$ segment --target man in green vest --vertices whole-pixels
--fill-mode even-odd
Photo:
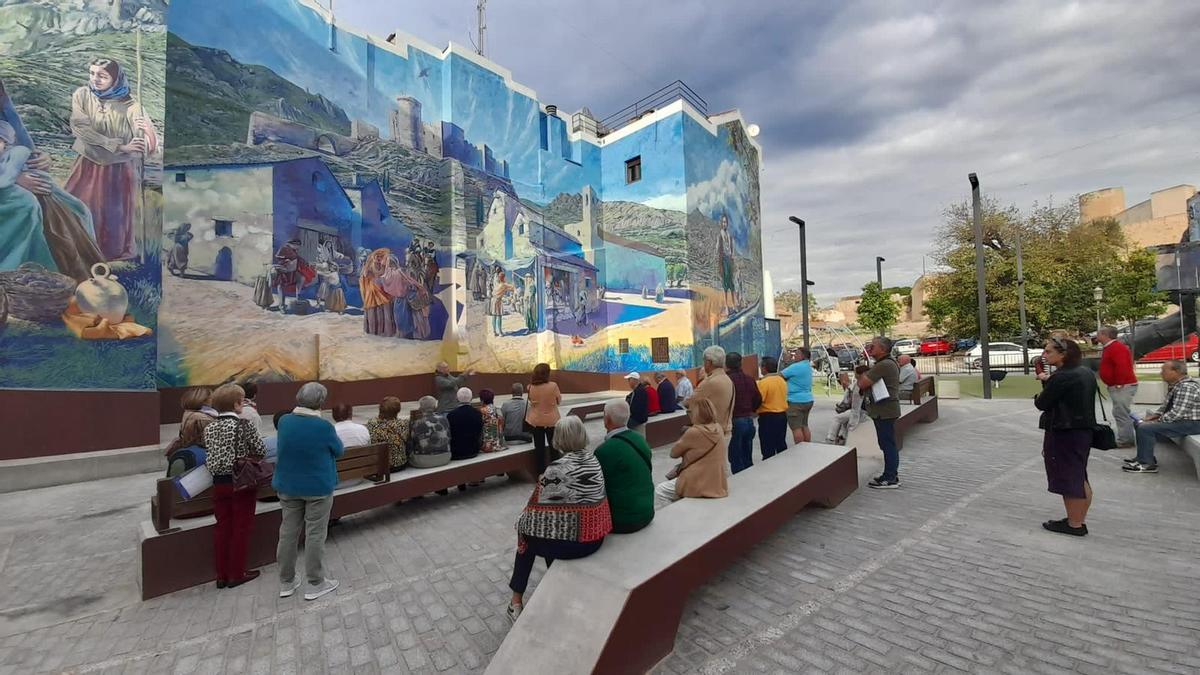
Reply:
[[[650,523],[654,515],[654,484],[651,473],[651,450],[644,436],[627,428],[630,411],[628,404],[624,400],[617,399],[607,402],[604,408],[604,425],[607,431],[605,439],[594,453],[602,468],[613,522],[613,533],[630,533],[638,531]]]

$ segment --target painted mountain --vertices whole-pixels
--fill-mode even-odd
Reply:
[[[167,124],[172,134],[167,161],[171,163],[170,149],[189,145],[245,143],[250,113],[260,111],[320,129],[345,135],[350,133],[350,121],[343,109],[320,94],[311,94],[278,75],[268,67],[240,63],[224,50],[192,45],[170,32],[167,38],[168,71],[167,106],[169,113]]]
[[[636,202],[620,201],[600,202],[601,212],[601,227],[608,232],[655,247],[671,262],[682,262],[686,253],[685,231],[685,215],[678,211],[653,208]],[[562,228],[580,221],[582,209],[582,195],[562,193],[544,207],[533,206],[543,214],[547,222]]]

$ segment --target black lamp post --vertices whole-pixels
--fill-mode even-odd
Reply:
[[[976,173],[970,173],[968,177],[972,190],[972,204],[974,227],[974,240],[976,256],[976,273],[978,309],[979,315],[981,358],[981,368],[984,399],[991,399],[989,332],[986,294],[980,188]]]
[[[881,264],[887,260],[883,257],[878,256],[876,257],[877,277],[877,282],[879,285],[881,291],[883,290],[882,279]]]
[[[807,278],[806,259],[805,221],[792,215],[789,220],[798,226],[800,250],[801,286],[802,299],[801,299],[803,343],[806,350],[810,349],[808,295],[808,287],[810,283]]]

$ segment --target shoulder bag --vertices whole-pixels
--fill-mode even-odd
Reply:
[[[1095,398],[1099,405],[1104,420],[1104,424],[1096,423],[1093,428],[1092,433],[1091,447],[1103,451],[1111,450],[1117,447],[1116,437],[1113,428],[1109,425],[1103,402],[1100,398],[1099,387],[1096,390]]]

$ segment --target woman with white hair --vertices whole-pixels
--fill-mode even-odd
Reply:
[[[506,613],[514,622],[523,609],[523,599],[535,558],[544,557],[548,568],[556,559],[576,559],[586,557],[599,549],[605,536],[613,530],[602,467],[592,452],[587,449],[588,437],[582,421],[572,415],[559,420],[554,427],[553,446],[564,455],[550,464],[539,478],[532,495],[517,523],[518,544],[510,586],[514,594]]]
[[[472,405],[473,393],[469,388],[463,387],[458,390],[457,395],[458,406],[446,415],[450,431],[450,448],[452,460],[471,459],[479,454],[483,427],[483,418],[481,412]]]
[[[297,549],[302,528],[305,536],[305,572],[307,580],[304,596],[306,600],[314,600],[337,589],[338,581],[326,577],[323,562],[324,549],[334,490],[338,482],[336,459],[344,453],[344,447],[333,425],[322,417],[321,409],[329,395],[326,387],[315,381],[302,385],[297,395],[297,408],[280,420],[277,437],[277,455],[273,485],[279,497],[282,515],[277,551],[281,598],[291,597],[299,588],[302,582],[296,575]]]
[[[438,412],[438,400],[431,396],[424,396],[418,402],[419,416],[412,425],[411,438],[411,451],[409,455],[409,465],[415,468],[431,468],[444,465],[451,461],[449,422],[445,414]]]

